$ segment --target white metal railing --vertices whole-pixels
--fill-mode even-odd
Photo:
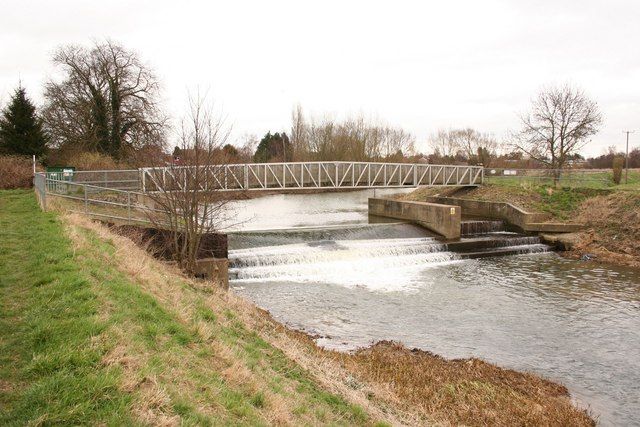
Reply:
[[[180,166],[145,168],[140,168],[141,192],[176,189],[184,190],[195,183],[202,184],[203,188],[194,188],[191,190],[216,191],[234,191],[292,189],[324,189],[389,188],[427,186],[462,186],[483,184],[483,168],[479,166],[463,166],[393,163],[355,162],[291,162],[287,163],[231,164],[195,167],[191,166]],[[205,179],[195,179],[196,173],[209,177]]]
[[[108,188],[123,190],[140,190],[140,173],[138,169],[130,169],[128,170],[101,170],[79,171],[74,171],[72,175],[72,181],[74,182],[88,184]]]
[[[143,223],[156,225],[164,221],[163,217],[166,215],[166,211],[146,206],[143,199],[148,196],[138,191],[128,191],[110,187],[106,187],[68,180],[53,179],[49,174],[39,172],[34,175],[34,188],[41,206],[45,211],[50,198],[55,197],[70,201],[69,211],[84,214],[101,219],[123,221],[129,223]]]

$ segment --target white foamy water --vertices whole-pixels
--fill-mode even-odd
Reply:
[[[334,284],[349,287],[356,286],[378,291],[410,291],[422,286],[418,273],[428,268],[455,262],[459,259],[456,254],[444,251],[444,245],[431,238],[397,238],[393,239],[349,240],[329,240],[278,246],[261,247],[233,250],[229,252],[230,266],[230,273],[233,283],[251,282],[286,281],[301,283],[317,283]]]

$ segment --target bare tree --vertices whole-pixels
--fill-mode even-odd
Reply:
[[[96,151],[118,158],[125,156],[128,150],[146,146],[162,144],[165,119],[159,108],[159,84],[153,72],[139,60],[137,54],[112,41],[96,42],[90,49],[72,45],[59,48],[53,56],[53,63],[62,68],[66,76],[60,81],[50,80],[45,87],[46,104],[43,114],[46,126],[55,146],[72,145],[83,150]]]
[[[533,158],[558,172],[554,175],[557,180],[560,173],[569,157],[585,146],[591,136],[596,134],[603,121],[596,102],[588,98],[582,90],[568,85],[559,87],[552,87],[542,90],[532,102],[531,112],[521,115],[522,129],[515,137],[515,147]]]
[[[292,122],[290,134],[290,139],[293,152],[293,159],[296,161],[308,161],[310,156],[309,133],[308,125],[305,120],[302,107],[299,103],[294,109],[292,113]]]
[[[495,138],[489,134],[482,133],[472,128],[463,128],[461,129],[439,130],[436,134],[432,135],[429,142],[437,155],[447,157],[456,157],[471,164],[482,164],[487,167],[497,155],[499,144]]]
[[[224,166],[229,162],[226,156],[227,150],[222,149],[229,137],[230,129],[226,126],[222,117],[206,104],[206,98],[198,96],[194,98],[189,96],[189,110],[187,116],[182,120],[178,133],[178,146],[181,154],[179,163],[152,169],[149,176],[154,191],[148,193],[155,203],[156,208],[149,216],[156,227],[169,230],[172,237],[170,242],[171,250],[180,267],[190,273],[195,272],[203,236],[217,232],[229,225],[229,216],[227,206],[230,200],[226,192],[219,191],[225,174]]]
[[[367,119],[362,115],[338,121],[334,117],[326,116],[320,120],[308,119],[304,117],[301,106],[297,106],[292,114],[291,142],[294,149],[294,160],[323,160],[378,161],[383,160],[402,161],[405,157],[414,153],[415,139],[413,135],[401,129]]]
[[[437,156],[452,157],[456,155],[459,149],[457,139],[455,138],[452,130],[448,130],[440,129],[435,134],[431,135],[428,142],[434,151]]]
[[[239,144],[239,156],[243,163],[252,163],[254,154],[259,143],[258,137],[254,134],[244,133],[240,139]]]

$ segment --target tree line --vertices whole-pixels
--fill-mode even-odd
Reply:
[[[34,155],[48,163],[68,162],[84,153],[94,153],[114,162],[123,161],[135,164],[138,159],[148,157],[150,152],[161,153],[166,143],[167,127],[167,118],[160,107],[160,85],[153,71],[141,61],[137,54],[112,41],[107,40],[85,47],[72,45],[59,48],[53,55],[52,62],[61,73],[62,78],[52,78],[45,83],[43,96],[44,103],[38,112],[21,85],[15,91],[10,102],[3,111],[0,121],[0,151],[5,154]]]
[[[117,43],[108,40],[94,43],[89,47],[71,45],[61,47],[52,55],[52,61],[62,77],[49,79],[44,85],[43,104],[38,111],[20,84],[0,116],[0,154],[34,155],[49,164],[68,163],[83,158],[101,159],[110,164],[125,163],[133,167],[151,162],[184,162],[188,157],[188,148],[167,150],[170,144],[168,119],[161,107],[160,83],[152,69],[134,52]],[[290,128],[284,131],[268,132],[261,138],[247,137],[243,144],[226,143],[217,149],[220,158],[232,162],[266,162],[335,160],[400,162],[413,161],[452,164],[469,164],[495,167],[504,164],[532,165],[560,169],[578,162],[595,167],[611,167],[615,154],[608,153],[584,163],[578,154],[598,131],[602,124],[602,116],[596,103],[581,90],[569,85],[544,88],[532,101],[529,111],[520,116],[520,129],[511,133],[506,140],[500,141],[491,134],[467,127],[439,130],[429,137],[428,144],[432,151],[429,155],[416,152],[416,139],[410,132],[361,115],[339,120],[327,116],[320,119],[306,115],[299,104],[293,109]],[[637,149],[631,153],[630,167],[636,166]]]

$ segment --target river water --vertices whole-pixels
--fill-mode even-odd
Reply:
[[[402,223],[369,223],[366,202],[372,191],[350,193],[271,196],[240,202],[235,207],[243,231],[230,235],[231,287],[286,324],[318,336],[318,344],[331,348],[346,350],[368,345],[379,340],[394,340],[450,358],[478,357],[505,367],[537,373],[566,385],[580,406],[589,408],[602,425],[640,425],[640,274],[633,270],[567,260],[551,252],[539,253],[541,245],[531,244],[523,255],[461,261],[456,254],[444,251],[437,240],[420,228]],[[377,190],[377,195],[388,193]]]

